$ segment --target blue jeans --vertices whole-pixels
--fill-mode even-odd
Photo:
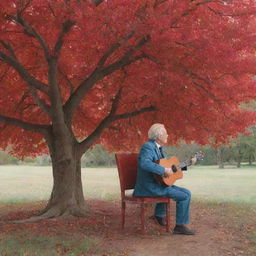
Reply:
[[[180,187],[174,185],[166,188],[167,192],[165,196],[169,197],[175,201],[176,201],[176,224],[180,225],[185,224],[189,224],[190,218],[190,209],[191,193],[188,189]],[[166,203],[157,203],[155,207],[155,216],[164,217],[166,214]]]

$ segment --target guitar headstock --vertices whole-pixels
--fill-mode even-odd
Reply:
[[[198,151],[200,152],[197,152],[188,160],[184,162],[188,166],[195,164],[196,161],[198,160],[202,160],[204,159],[204,155],[205,155],[202,151]]]
[[[192,158],[196,158],[198,160],[203,160],[205,155],[204,152],[200,151],[198,152],[196,152]]]

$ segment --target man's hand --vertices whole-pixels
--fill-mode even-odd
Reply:
[[[172,168],[165,168],[164,177],[168,177],[173,174]]]

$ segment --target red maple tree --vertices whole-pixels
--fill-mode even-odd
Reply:
[[[157,122],[164,123],[169,131],[169,141],[172,145],[180,140],[194,141],[204,144],[214,139],[216,143],[222,143],[239,132],[244,132],[247,126],[255,123],[255,113],[241,108],[241,103],[248,102],[256,97],[255,74],[256,1],[226,0],[110,0],[106,1],[72,0],[1,0],[0,5],[0,144],[4,149],[10,144],[13,153],[19,156],[32,155],[49,152],[52,160],[54,184],[51,196],[47,206],[41,213],[41,218],[65,215],[83,215],[85,206],[81,178],[81,170],[80,159],[87,150],[97,143],[103,144],[110,150],[135,151],[146,139],[146,134],[150,125]]]

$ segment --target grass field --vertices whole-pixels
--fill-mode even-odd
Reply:
[[[184,172],[184,178],[175,184],[189,188],[192,192],[194,200],[226,202],[237,202],[256,203],[256,168],[231,168],[219,169],[214,166],[207,167],[197,166],[193,166],[188,172]],[[9,203],[35,201],[47,200],[50,195],[52,187],[52,174],[51,167],[25,166],[0,166],[0,202],[5,203]],[[116,168],[87,168],[82,170],[82,176],[85,198],[109,199],[120,198],[119,181]]]

